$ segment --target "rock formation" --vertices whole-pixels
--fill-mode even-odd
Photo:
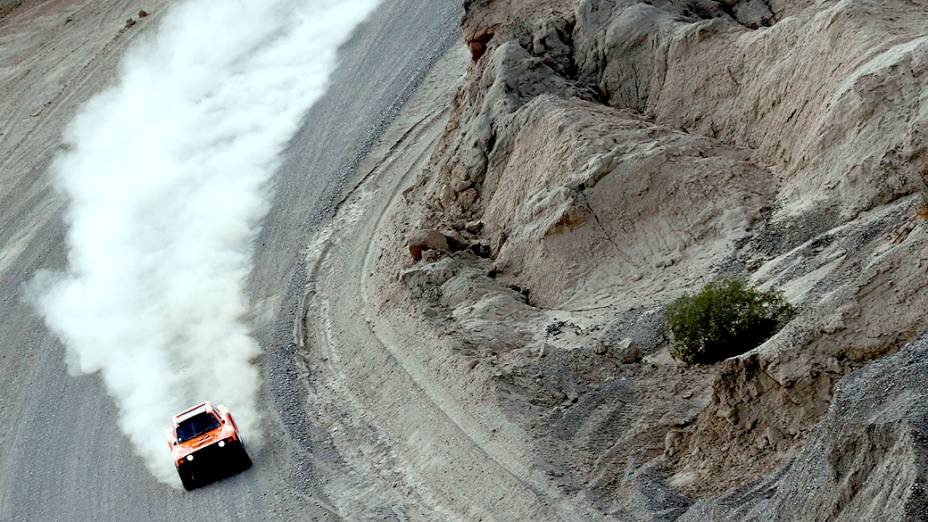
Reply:
[[[783,519],[917,519],[924,509],[923,455],[928,448],[916,418],[924,402],[917,384],[919,343],[891,356],[924,330],[928,293],[923,291],[928,254],[923,198],[928,146],[928,3],[894,0],[796,1],[769,0],[466,0],[462,29],[472,60],[463,86],[453,100],[451,120],[426,169],[404,195],[410,221],[399,232],[410,239],[422,230],[449,230],[463,248],[435,248],[435,256],[409,255],[402,275],[408,304],[427,304],[433,324],[458,340],[459,356],[492,363],[498,402],[533,435],[539,461],[566,490],[584,495],[612,516],[641,519],[770,518],[778,511]],[[684,367],[669,358],[660,315],[673,299],[720,276],[743,277],[761,286],[781,288],[800,313],[785,329],[757,349],[710,367]],[[632,344],[641,355],[627,356]]]

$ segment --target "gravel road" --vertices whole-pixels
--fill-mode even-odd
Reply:
[[[24,301],[24,285],[39,270],[64,268],[62,199],[50,188],[44,172],[62,126],[68,121],[78,103],[108,82],[125,41],[84,39],[71,22],[52,36],[33,37],[17,12],[0,24],[0,41],[9,45],[0,54],[3,66],[14,63],[17,52],[33,61],[40,77],[30,80],[0,68],[0,94],[16,93],[19,97],[0,104],[0,406],[0,520],[199,520],[332,519],[343,513],[325,496],[323,484],[350,482],[322,426],[315,425],[305,410],[303,376],[296,370],[293,329],[304,270],[299,261],[307,237],[326,220],[341,186],[352,179],[355,168],[434,62],[458,37],[459,2],[452,0],[396,0],[385,3],[344,48],[328,94],[308,113],[304,127],[294,138],[276,180],[276,196],[257,246],[256,267],[249,285],[256,311],[254,320],[265,354],[258,361],[265,375],[266,445],[253,455],[256,465],[251,471],[187,494],[158,483],[147,471],[115,424],[115,408],[97,378],[68,376],[63,348]],[[105,2],[35,1],[35,30],[47,31],[75,12],[75,23],[120,25],[137,5],[116,0]],[[63,88],[41,72],[45,65],[67,79]],[[57,47],[77,49],[65,60],[54,60]],[[41,97],[38,112],[26,102],[28,96]],[[157,8],[170,2],[150,2]]]

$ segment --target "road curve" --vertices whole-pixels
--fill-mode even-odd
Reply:
[[[156,482],[132,452],[129,442],[116,428],[114,406],[97,378],[68,376],[62,347],[25,302],[25,285],[39,269],[64,269],[62,201],[48,186],[43,159],[34,163],[13,153],[29,141],[0,143],[0,166],[19,175],[0,174],[0,259],[0,475],[0,520],[199,520],[334,519],[344,514],[325,497],[321,483],[345,481],[338,456],[326,442],[326,431],[307,419],[302,400],[305,390],[294,364],[293,324],[302,287],[300,254],[309,233],[325,221],[337,192],[435,60],[458,38],[459,1],[453,0],[387,0],[343,48],[328,94],[309,111],[302,129],[294,138],[275,180],[276,195],[257,245],[256,264],[249,286],[255,309],[256,334],[266,352],[259,360],[265,379],[261,399],[265,406],[266,446],[254,452],[255,467],[249,472],[187,494]],[[69,88],[91,91],[102,86],[108,70],[89,61],[80,79]],[[67,115],[75,103],[66,88],[43,110]],[[113,1],[117,13],[132,10],[132,3]],[[19,120],[0,121],[0,131],[14,127]],[[116,46],[107,44],[100,52],[116,54]],[[57,2],[73,10],[74,2]]]

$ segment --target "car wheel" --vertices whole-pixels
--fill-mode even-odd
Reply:
[[[183,486],[185,491],[189,491],[194,490],[196,486],[194,478],[190,472],[182,470],[178,470],[179,475]]]
[[[248,454],[242,439],[239,443],[239,466],[242,471],[249,469],[253,464]]]

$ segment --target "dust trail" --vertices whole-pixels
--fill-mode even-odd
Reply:
[[[68,199],[68,271],[37,282],[37,306],[49,326],[66,344],[69,369],[78,374],[99,374],[120,410],[119,424],[154,475],[164,482],[177,482],[163,434],[172,414],[193,403],[208,399],[230,406],[252,444],[260,434],[260,410],[255,400],[260,378],[251,361],[261,352],[244,319],[249,311],[244,286],[252,264],[252,246],[269,201],[269,185],[281,151],[300,125],[307,110],[323,94],[336,62],[336,51],[379,0],[187,0],[168,13],[156,31],[130,48],[122,63],[117,84],[89,101],[65,132],[66,147],[53,164],[51,174]]]

